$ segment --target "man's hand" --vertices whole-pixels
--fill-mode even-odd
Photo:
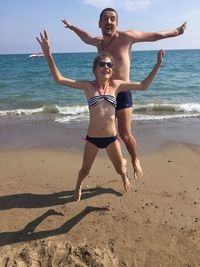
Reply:
[[[50,53],[50,45],[48,35],[46,31],[44,29],[44,34],[40,33],[40,38],[41,38],[40,40],[37,36],[36,38],[42,49],[44,54],[45,54],[45,56],[49,55]]]
[[[164,56],[165,56],[165,51],[162,49],[158,52],[157,57],[157,62],[160,66],[162,64]]]
[[[184,22],[180,27],[176,28],[177,35],[179,35],[183,34],[186,28],[187,24],[187,22]]]
[[[71,29],[72,25],[69,21],[65,20],[62,20],[62,21],[64,24],[65,28],[67,28]]]

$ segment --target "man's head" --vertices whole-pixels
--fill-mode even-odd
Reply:
[[[101,12],[99,22],[99,28],[101,28],[102,32],[103,35],[108,36],[113,36],[116,32],[118,24],[118,15],[116,11],[112,8],[106,8]]]

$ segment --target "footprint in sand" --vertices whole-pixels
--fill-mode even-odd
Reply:
[[[48,251],[51,256],[52,262],[52,267],[62,266],[64,263],[64,262],[69,255],[70,254],[71,246],[62,242],[57,241],[49,244],[49,246]]]
[[[161,194],[162,197],[171,197],[171,195],[166,191],[162,191]]]

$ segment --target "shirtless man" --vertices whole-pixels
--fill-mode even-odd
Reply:
[[[62,20],[66,28],[73,30],[80,38],[80,39],[86,43],[97,47],[99,53],[106,52],[110,53],[113,57],[115,61],[116,68],[114,74],[114,79],[118,79],[123,80],[127,82],[130,81],[130,56],[131,48],[134,43],[151,41],[149,42],[160,40],[166,38],[179,36],[184,33],[186,26],[186,22],[179,27],[173,30],[168,30],[156,32],[143,32],[135,30],[130,30],[121,32],[117,30],[118,24],[118,14],[114,9],[110,8],[106,8],[101,12],[99,22],[99,27],[102,32],[102,36],[93,37],[89,34],[81,29],[76,27],[66,20]],[[134,171],[134,176],[136,179],[142,176],[143,174],[139,159],[137,158],[136,151],[136,141],[134,137],[131,132],[132,97],[131,92],[129,91],[118,93],[117,100],[117,106],[116,113],[118,121],[118,130],[121,137],[124,142],[129,153],[131,157],[132,162]]]

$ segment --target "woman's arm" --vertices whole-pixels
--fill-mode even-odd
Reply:
[[[62,76],[55,63],[52,55],[50,49],[50,44],[47,32],[45,31],[44,30],[44,34],[40,33],[40,40],[38,37],[36,38],[40,45],[47,60],[50,71],[56,83],[57,82],[59,84],[68,86],[74,88],[83,90],[87,88],[89,84],[89,81],[79,81],[75,80]]]
[[[152,70],[146,78],[141,82],[132,82],[126,83],[128,82],[123,82],[119,85],[118,90],[118,92],[122,91],[133,90],[146,90],[150,85],[154,79],[163,61],[163,58],[165,54],[165,52],[164,50],[160,50],[158,53],[157,58],[157,62],[153,69]]]

